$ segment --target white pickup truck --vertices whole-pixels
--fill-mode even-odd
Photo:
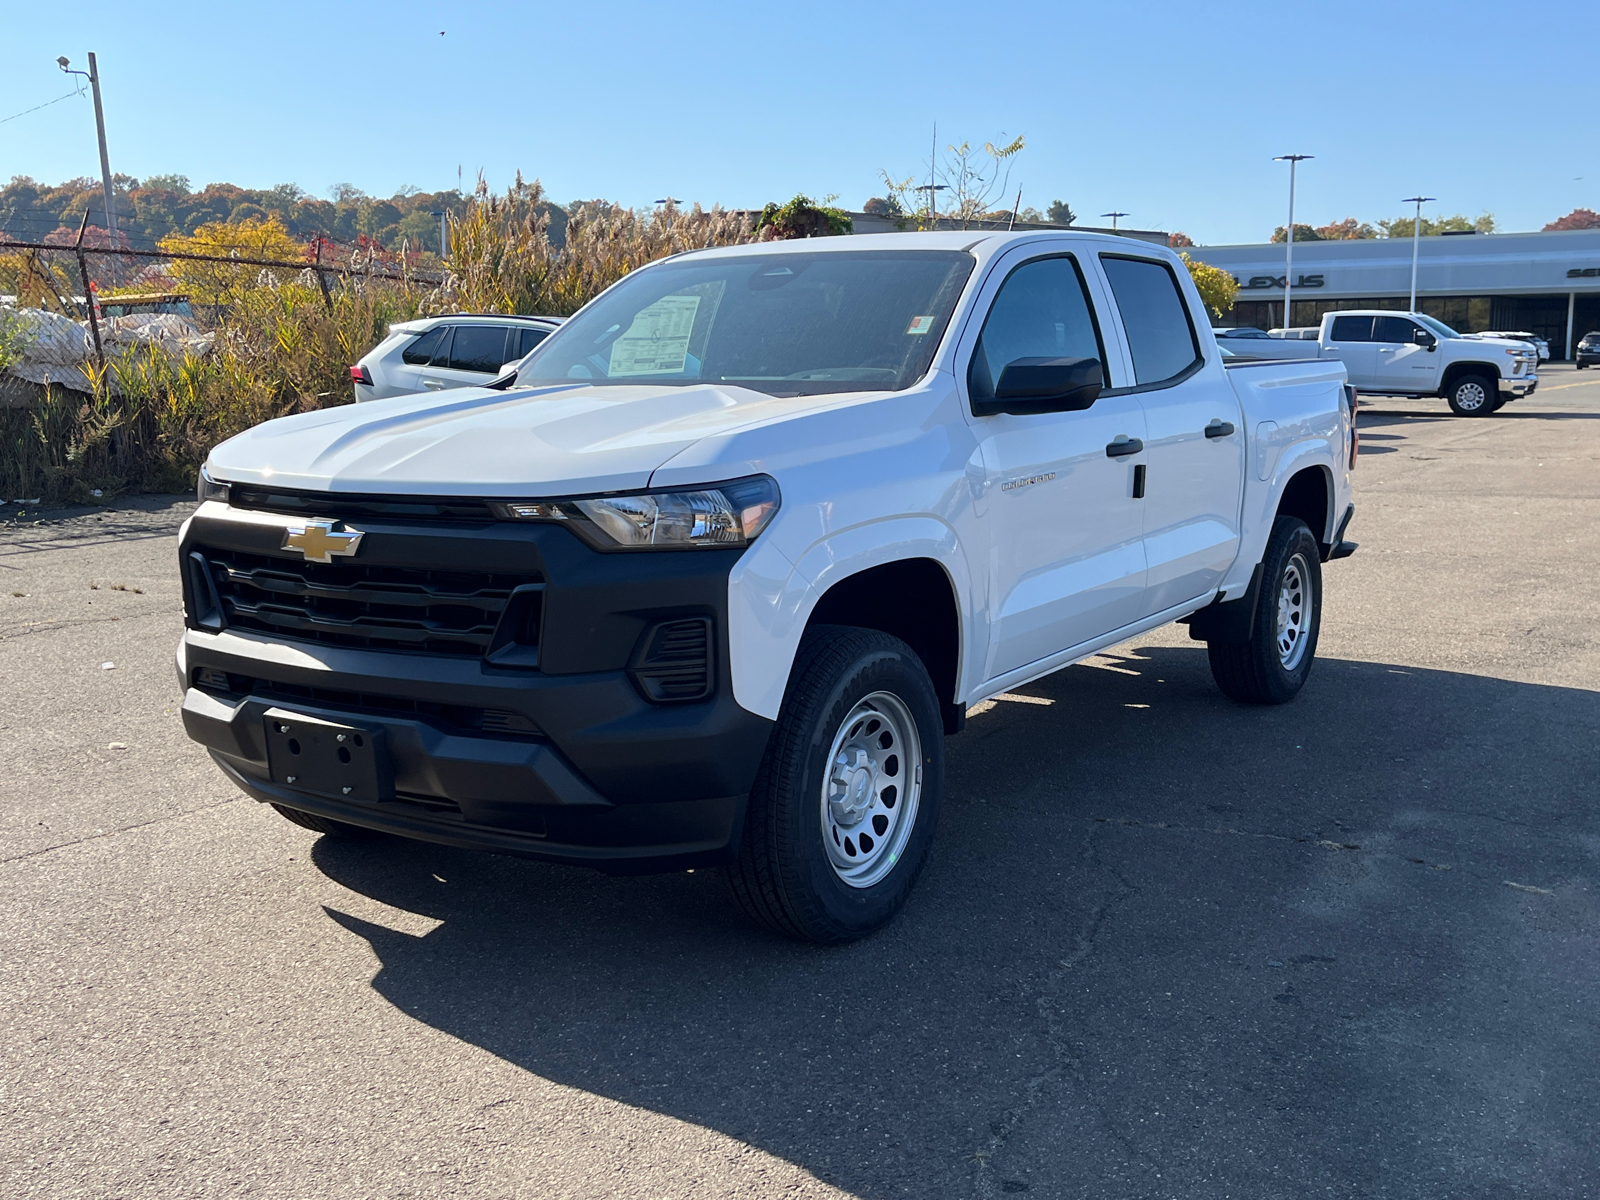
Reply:
[[[962,730],[968,707],[1168,622],[1188,621],[1225,693],[1243,703],[1285,703],[1305,682],[1317,649],[1323,562],[1351,553],[1352,399],[1339,363],[1224,363],[1183,263],[1163,247],[1095,234],[957,232],[846,237],[709,250],[672,257],[631,273],[554,332],[519,368],[488,387],[378,401],[273,420],[214,449],[179,547],[188,620],[176,657],[186,728],[238,786],[301,825],[339,837],[371,830],[625,873],[722,865],[749,914],[784,934],[830,943],[855,938],[887,922],[913,887],[938,820],[946,736]]]
[[[1447,400],[1452,411],[1459,416],[1489,416],[1509,401],[1532,394],[1537,387],[1538,350],[1526,341],[1482,335],[1462,335],[1430,315],[1386,310],[1354,310],[1326,313],[1316,340],[1279,336],[1276,330],[1270,340],[1220,339],[1238,355],[1256,358],[1338,360],[1345,365],[1350,383],[1362,394],[1441,397]]]

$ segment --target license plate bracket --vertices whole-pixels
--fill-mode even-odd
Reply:
[[[382,730],[352,725],[274,707],[263,714],[268,762],[273,783],[339,800],[377,802],[392,797],[392,778]]]

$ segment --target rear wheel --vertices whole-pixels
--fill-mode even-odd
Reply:
[[[1447,394],[1447,400],[1452,411],[1459,416],[1487,416],[1496,409],[1497,389],[1492,381],[1481,375],[1463,375],[1450,385]]]
[[[751,918],[787,936],[823,943],[852,941],[885,924],[905,902],[926,858],[936,824],[942,787],[943,729],[936,693],[923,663],[903,641],[878,631],[821,625],[808,631],[798,651],[784,703],[751,795],[738,858],[727,874],[735,899]]]
[[[349,840],[365,840],[378,836],[374,830],[299,810],[274,802],[271,807],[289,821],[304,828],[326,835]]]
[[[1295,517],[1279,517],[1275,522],[1262,562],[1262,583],[1257,602],[1252,636],[1245,642],[1208,642],[1208,656],[1214,678],[1222,692],[1240,703],[1280,705],[1294,698],[1307,680],[1314,660],[1320,628],[1321,596],[1320,547],[1307,526]]]

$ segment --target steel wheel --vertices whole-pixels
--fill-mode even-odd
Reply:
[[[854,888],[869,888],[889,873],[900,858],[915,825],[921,789],[921,746],[916,724],[905,704],[891,692],[872,692],[853,707],[834,737],[827,760],[827,776],[821,790],[821,829],[829,863],[841,881]]]
[[[1489,405],[1491,398],[1488,388],[1475,377],[1464,380],[1457,385],[1452,395],[1453,407],[1463,415],[1475,414],[1482,411]]]
[[[1307,634],[1311,626],[1314,600],[1309,585],[1309,567],[1303,555],[1297,553],[1287,562],[1280,581],[1276,628],[1276,641],[1280,662],[1286,671],[1295,671],[1303,657],[1308,643]]]

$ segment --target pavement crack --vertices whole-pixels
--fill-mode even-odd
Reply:
[[[229,798],[176,813],[162,815],[149,820],[94,833],[86,836],[0,859],[1,866],[46,855],[56,851],[106,839],[117,835],[184,818],[194,814],[227,805],[240,803],[249,798],[242,796]]]

